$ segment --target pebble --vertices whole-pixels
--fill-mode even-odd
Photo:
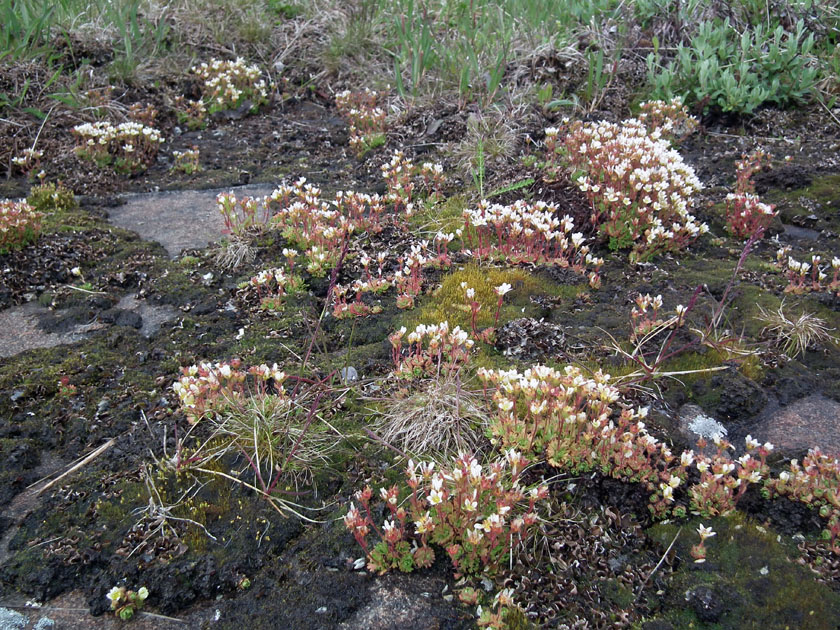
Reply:
[[[353,366],[349,366],[344,368],[341,368],[340,373],[341,382],[345,383],[357,381],[359,377],[357,370]]]

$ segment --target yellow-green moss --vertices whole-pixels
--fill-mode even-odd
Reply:
[[[432,295],[420,299],[419,308],[409,311],[404,318],[403,325],[411,329],[420,323],[428,324],[448,321],[452,327],[457,325],[469,331],[471,312],[462,283],[475,290],[475,298],[481,308],[475,321],[478,329],[494,325],[498,299],[494,289],[507,282],[513,288],[504,298],[498,325],[515,318],[533,314],[534,306],[530,297],[537,295],[566,298],[572,298],[589,289],[585,286],[557,285],[521,269],[482,268],[475,265],[469,265],[445,276],[440,286]]]

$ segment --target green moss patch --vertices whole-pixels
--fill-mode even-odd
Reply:
[[[680,526],[676,524],[659,524],[648,530],[653,539],[666,548],[679,532],[674,548],[682,563],[672,577],[666,597],[668,612],[661,617],[677,628],[728,630],[787,628],[791,630],[816,630],[831,627],[840,616],[840,595],[816,580],[814,574],[796,562],[797,551],[792,543],[783,540],[775,533],[736,513],[728,517],[707,520],[702,523],[713,528],[717,535],[706,541],[707,561],[697,565],[689,555],[690,548],[700,540],[696,530],[701,521],[695,518]],[[702,595],[710,593],[712,599],[707,607],[701,601]]]

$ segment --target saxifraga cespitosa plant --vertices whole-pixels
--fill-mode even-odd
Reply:
[[[669,121],[688,119],[684,116],[671,116],[663,103],[659,110],[670,124],[663,124],[652,111],[647,118],[629,119],[620,124],[606,122],[590,123],[564,121],[563,129],[553,128],[546,129],[546,147],[549,166],[554,164],[562,141],[562,154],[572,172],[572,178],[586,195],[592,208],[591,220],[613,250],[631,248],[630,262],[644,262],[661,253],[680,251],[709,229],[706,224],[698,222],[688,211],[693,195],[703,187],[691,167],[686,164],[666,139],[675,135],[678,125]]]
[[[179,446],[192,441],[188,455],[181,447],[174,461],[175,469],[217,474],[208,464],[232,454],[241,455],[254,475],[256,486],[244,483],[285,510],[292,505],[273,496],[274,491],[282,491],[281,481],[295,483],[310,481],[315,462],[323,463],[328,452],[336,442],[326,438],[320,426],[314,423],[322,394],[290,396],[282,387],[287,375],[277,366],[259,365],[243,370],[239,359],[225,363],[204,363],[184,368],[181,376],[173,385],[183,411],[192,425]],[[199,423],[208,423],[212,428],[211,437],[205,440],[193,438],[194,428]]]
[[[405,572],[429,566],[434,562],[435,554],[430,544],[442,547],[452,562],[457,575],[494,575],[505,565],[515,544],[527,537],[529,529],[537,520],[535,509],[536,502],[547,497],[548,489],[543,485],[527,491],[520,486],[519,479],[528,461],[511,448],[502,458],[482,467],[472,455],[461,454],[437,473],[434,462],[423,462],[417,465],[410,460],[406,471],[407,483],[410,490],[406,508],[402,507],[397,486],[379,489],[390,515],[379,528],[373,518],[370,503],[374,493],[369,486],[356,493],[361,511],[353,503],[344,519],[345,524],[365,551],[369,569],[381,573],[397,568]],[[367,537],[374,531],[379,539],[371,544]]]
[[[42,214],[36,210],[25,200],[14,201],[6,199],[0,201],[0,254],[4,254],[20,248],[37,239],[40,232]]]

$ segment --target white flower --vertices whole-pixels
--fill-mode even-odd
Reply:
[[[113,603],[117,603],[122,597],[123,593],[123,589],[114,585],[108,592],[105,596]]]
[[[504,283],[495,288],[496,293],[499,297],[503,297],[507,293],[512,290],[512,286],[508,283]]]
[[[702,541],[704,541],[708,538],[715,536],[716,534],[711,527],[706,527],[701,523],[698,528],[697,531],[700,536]]]

